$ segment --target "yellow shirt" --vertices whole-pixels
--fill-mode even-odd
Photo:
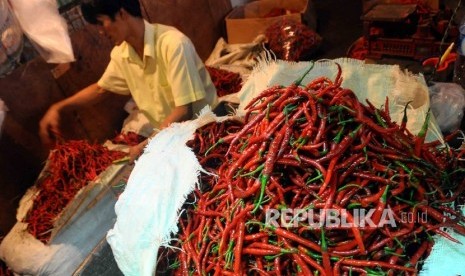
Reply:
[[[157,128],[176,106],[192,103],[195,115],[206,105],[210,105],[213,109],[217,103],[216,90],[204,65],[195,50],[194,46],[188,37],[173,27],[160,24],[151,24],[144,20],[145,29],[143,61],[137,54],[133,47],[126,42],[114,47],[111,53],[111,60],[104,73],[98,82],[99,86],[106,90],[123,95],[131,95],[141,111],[145,114],[154,127]]]

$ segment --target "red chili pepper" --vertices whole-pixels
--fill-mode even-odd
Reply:
[[[399,270],[401,271],[416,272],[415,268],[410,268],[402,266],[379,261],[358,260],[350,259],[344,259],[343,258],[342,263],[348,265],[366,267],[379,267],[393,269]]]
[[[238,236],[234,251],[234,271],[238,273],[240,273],[242,269],[241,266],[242,250],[244,241],[245,229],[245,221],[241,221],[238,226]]]
[[[415,267],[417,263],[424,254],[427,251],[428,247],[432,246],[432,242],[426,241],[424,241],[420,246],[416,252],[412,255],[410,259],[406,265],[408,267]]]

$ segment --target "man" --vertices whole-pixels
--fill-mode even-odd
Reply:
[[[87,87],[70,97],[52,105],[46,113],[40,122],[40,135],[43,142],[48,145],[52,142],[53,136],[60,133],[59,129],[60,111],[71,110],[103,100],[110,92],[126,95],[131,95],[138,107],[147,117],[155,129],[162,129],[174,122],[189,120],[206,105],[215,106],[217,102],[216,90],[203,63],[197,54],[191,41],[183,34],[173,27],[160,24],[150,24],[142,18],[141,12],[138,0],[84,0],[80,8],[86,21],[100,26],[100,31],[110,38],[115,45],[111,53],[111,60],[102,76],[98,82]],[[131,148],[129,155],[131,163],[138,157],[147,143],[146,140],[137,146]]]

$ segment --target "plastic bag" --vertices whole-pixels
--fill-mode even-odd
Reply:
[[[7,1],[0,1],[0,76],[10,73],[14,69],[18,63],[22,51],[23,45],[23,34],[19,25],[15,18],[13,13]]]
[[[56,0],[10,0],[14,13],[19,22],[21,27],[24,32],[33,43],[35,48],[44,59],[49,63],[67,63],[75,60],[70,38],[68,32],[68,27],[65,20],[59,14]]]
[[[153,133],[154,129],[147,117],[140,110],[132,98],[125,104],[124,108],[127,113],[129,113],[128,117],[124,120],[121,132],[124,133],[128,133],[133,132],[145,137],[149,137]]]
[[[304,24],[287,19],[283,19],[278,21],[267,28],[265,34],[268,40],[268,48],[275,53],[278,58],[289,61],[296,61],[303,60],[313,53],[320,45],[322,41],[322,37]]]
[[[259,59],[263,55],[264,49],[263,44],[266,39],[264,35],[258,35],[252,43],[236,44],[228,44],[223,38],[219,38],[211,54],[205,62],[206,66],[214,67],[235,72],[240,74],[243,76],[249,74]]]
[[[459,85],[455,83],[436,83],[429,88],[429,93],[431,105],[431,109],[436,119],[440,129],[444,133],[455,131],[459,128],[464,115],[465,103],[465,90]]]

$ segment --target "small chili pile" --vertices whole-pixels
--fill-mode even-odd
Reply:
[[[179,221],[178,245],[183,251],[161,250],[160,259],[171,262],[158,264],[159,272],[173,272],[177,275],[242,275],[246,274],[275,275],[349,275],[353,273],[365,275],[409,275],[417,273],[433,245],[432,235],[437,234],[456,242],[443,228],[444,226],[465,236],[465,218],[451,206],[465,191],[465,149],[456,150],[440,146],[438,142],[425,143],[429,114],[420,133],[414,135],[406,129],[407,113],[399,124],[390,120],[388,100],[380,110],[370,103],[360,104],[353,91],[341,87],[341,71],[340,66],[335,81],[322,76],[303,86],[300,79],[288,87],[274,86],[264,91],[248,104],[243,122],[234,121],[210,124],[196,131],[195,138],[188,143],[197,154],[199,161],[212,175],[203,176],[201,188],[196,190],[190,197],[196,200],[194,206],[190,205]],[[330,224],[326,218],[338,216],[349,224]],[[369,223],[355,223],[361,213],[369,214]],[[267,221],[277,213],[282,215],[273,224]],[[313,216],[310,220],[303,217],[311,212]]]
[[[28,212],[24,220],[28,225],[27,229],[31,234],[39,240],[45,243],[49,240],[55,219],[75,196],[79,190],[93,180],[115,160],[123,157],[125,153],[118,151],[111,151],[102,145],[94,144],[90,144],[83,140],[73,140],[57,145],[51,152],[46,167],[42,173],[42,177],[37,180],[36,186],[39,192],[34,199],[32,208]]]
[[[209,66],[206,66],[206,68],[209,73],[211,78],[214,85],[217,90],[217,96],[219,97],[235,93],[239,91],[242,87],[242,77],[237,73],[222,69]]]

